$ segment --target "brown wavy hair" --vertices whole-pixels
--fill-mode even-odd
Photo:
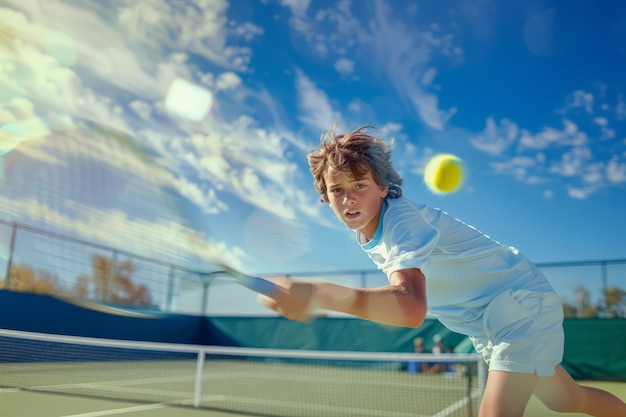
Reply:
[[[314,178],[314,188],[321,196],[321,201],[328,203],[327,188],[324,176],[329,167],[345,172],[350,172],[351,177],[359,179],[371,171],[374,181],[381,187],[389,187],[388,198],[395,198],[402,195],[402,179],[393,166],[391,161],[393,140],[385,141],[367,133],[368,130],[375,130],[375,127],[366,125],[362,126],[351,132],[345,133],[338,132],[336,124],[332,129],[322,133],[319,148],[313,150],[308,153],[307,157],[311,173]]]

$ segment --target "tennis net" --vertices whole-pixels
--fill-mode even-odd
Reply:
[[[245,415],[288,417],[381,416],[404,417],[413,416],[476,416],[487,372],[479,355],[457,354],[434,355],[430,354],[343,352],[226,347],[128,341],[68,336],[0,329],[0,386],[29,390],[121,400],[166,403],[176,406],[187,406],[228,411]],[[416,363],[444,365],[447,370],[440,373],[416,372]]]

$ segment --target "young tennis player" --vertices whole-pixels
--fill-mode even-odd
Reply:
[[[340,133],[334,128],[323,135],[319,148],[310,152],[308,159],[316,190],[344,224],[356,232],[356,241],[388,278],[389,285],[377,288],[352,288],[325,281],[286,281],[284,290],[274,299],[263,298],[262,303],[291,319],[306,321],[309,313],[316,308],[339,311],[374,321],[401,326],[417,327],[423,323],[428,310],[450,329],[470,337],[477,351],[483,355],[489,366],[488,378],[480,409],[480,417],[522,416],[530,396],[534,395],[551,409],[563,412],[580,412],[595,416],[626,417],[626,404],[608,392],[578,385],[560,364],[564,348],[562,304],[548,281],[536,267],[513,247],[504,246],[472,227],[440,210],[410,201],[402,196],[402,180],[391,163],[392,143],[368,134],[370,127],[366,126],[348,133]]]

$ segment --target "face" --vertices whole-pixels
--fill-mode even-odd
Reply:
[[[376,230],[382,203],[387,194],[388,188],[378,186],[369,171],[364,177],[356,179],[347,173],[329,167],[324,176],[325,183],[327,187],[327,195],[330,206],[338,218],[351,229],[360,231],[368,240],[372,238]]]

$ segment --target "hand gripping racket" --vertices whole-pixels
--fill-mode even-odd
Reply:
[[[264,278],[239,271],[221,263],[216,264],[221,268],[240,284],[256,292],[279,302],[275,307],[269,307],[287,318],[303,322],[308,322],[317,315],[315,311],[316,309],[313,303],[313,299],[315,291],[315,287],[309,283],[304,282],[291,285],[288,291],[280,286]]]

